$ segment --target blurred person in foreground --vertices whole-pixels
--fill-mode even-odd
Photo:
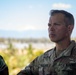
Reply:
[[[49,21],[48,24],[48,28],[49,36],[50,40],[56,44],[56,46],[54,48],[47,51],[46,52],[35,59],[27,66],[26,65],[25,69],[21,70],[17,75],[76,75],[76,44],[74,40],[71,40],[71,34],[73,30],[74,26],[74,18],[72,14],[64,10],[51,10],[50,15]]]
[[[0,54],[0,75],[9,75],[8,68],[8,67],[5,62],[2,56]]]

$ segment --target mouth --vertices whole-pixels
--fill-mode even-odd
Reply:
[[[54,36],[55,38],[55,34],[51,34],[53,33],[49,34],[49,36],[53,38]]]

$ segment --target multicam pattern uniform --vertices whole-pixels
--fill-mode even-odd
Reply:
[[[69,47],[65,50],[57,57],[56,56],[55,48],[50,50],[46,52],[42,55],[38,57],[33,61],[32,61],[30,65],[29,65],[23,70],[18,73],[18,75],[76,75],[75,70],[76,72],[76,45],[75,41],[72,41]]]

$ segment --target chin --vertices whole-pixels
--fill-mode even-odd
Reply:
[[[59,40],[58,39],[50,38],[51,41],[57,43]]]
[[[54,37],[49,36],[49,37],[52,42],[56,42],[58,40]]]
[[[52,42],[56,42],[56,40],[54,39],[50,39]]]

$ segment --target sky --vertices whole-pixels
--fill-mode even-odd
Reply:
[[[75,1],[69,0],[0,0],[0,37],[19,37],[22,36],[22,39],[23,38],[27,37],[27,36],[30,37],[48,37],[48,25],[47,27],[49,17],[49,13],[51,9],[63,9],[67,11],[68,11],[74,15],[75,20],[76,22],[76,1],[74,0]],[[76,24],[73,31],[72,37],[76,37]],[[27,35],[25,36],[23,36],[21,35]],[[41,30],[41,35],[40,33]],[[16,33],[17,31],[17,35]],[[25,33],[27,34],[24,34]]]

